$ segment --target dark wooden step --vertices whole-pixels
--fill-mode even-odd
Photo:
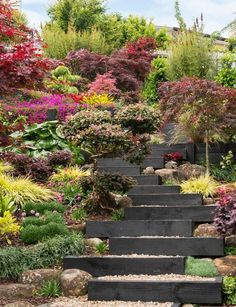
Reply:
[[[117,173],[123,175],[129,176],[138,175],[140,174],[140,167],[138,166],[128,166],[122,167],[116,166],[118,167],[109,166],[105,167],[106,166],[102,167],[97,167],[98,171],[108,172],[113,174]]]
[[[155,301],[162,302],[171,301],[180,303],[203,304],[222,304],[222,294],[221,290],[222,282],[222,278],[219,277],[211,280],[184,281],[186,280],[159,280],[131,280],[96,280],[96,279],[89,281],[88,290],[88,299],[98,301],[102,300],[109,301],[115,300],[126,301]]]
[[[142,168],[150,167],[151,165],[151,167],[159,169],[164,168],[164,158],[162,156],[158,157],[155,155],[156,156],[152,156],[145,158],[141,165]]]
[[[127,161],[121,158],[100,158],[98,159],[97,160],[97,166],[100,167],[127,167],[138,166]]]
[[[107,238],[113,237],[132,236],[157,236],[155,235],[164,236],[192,236],[192,220],[164,220],[166,221],[142,220],[137,221],[131,220],[132,221],[125,220],[127,221],[88,221],[86,224],[86,237],[90,237]]]
[[[175,193],[169,194],[133,194],[129,193],[129,197],[132,199],[133,203],[134,206],[147,205],[169,206],[190,206],[188,205],[197,206],[202,205],[202,195],[200,194],[178,194],[180,193],[174,194]]]
[[[95,277],[103,276],[108,275],[116,275],[143,274],[147,275],[166,274],[184,274],[185,266],[185,257],[155,257],[151,256],[147,257],[132,257],[124,256],[120,257],[108,256],[103,257],[85,256],[69,256],[64,258],[63,265],[64,270],[67,269],[72,269],[74,268],[83,270],[89,273]]]
[[[154,175],[136,175],[132,176],[135,181],[136,181],[138,185],[159,185],[161,183],[161,179],[160,176]]]
[[[157,207],[153,206],[141,207],[132,207],[124,209],[125,215],[125,220],[161,220],[170,219],[168,220],[175,219],[190,219],[194,222],[213,222],[214,212],[217,206],[206,206],[200,205],[202,206],[179,206]]]
[[[162,255],[167,255],[196,256],[214,256],[216,257],[224,255],[224,240],[216,238],[200,238],[190,237],[186,238],[182,237],[177,238],[177,237],[124,237],[120,238],[110,238],[109,243],[109,250],[111,254],[123,255],[128,254],[139,254]]]
[[[131,194],[159,194],[163,193],[165,194],[169,193],[173,194],[171,193],[177,194],[175,193],[180,193],[180,186],[174,186],[156,185],[136,185],[138,186],[134,186],[128,193],[128,195]]]

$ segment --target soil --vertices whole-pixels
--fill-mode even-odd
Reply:
[[[0,298],[0,307],[4,307],[6,304],[13,303],[17,301],[25,301],[37,306],[38,305],[49,303],[50,303],[54,300],[50,298],[38,297],[33,297],[31,298],[21,299],[15,300],[17,299],[11,300],[13,299],[4,299]]]

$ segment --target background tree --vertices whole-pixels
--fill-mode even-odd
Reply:
[[[236,37],[236,16],[233,21],[228,24],[223,30],[223,31],[227,31],[228,30],[232,37]]]
[[[186,78],[176,82],[166,82],[158,89],[161,96],[160,105],[162,111],[165,119],[165,121],[173,120],[177,122],[183,114],[188,113],[189,119],[203,136],[206,144],[206,166],[207,172],[209,175],[209,144],[210,140],[213,140],[216,135],[224,136],[229,128],[235,128],[235,118],[236,112],[235,108],[236,90],[231,90],[218,85],[213,81],[197,79],[198,78]]]

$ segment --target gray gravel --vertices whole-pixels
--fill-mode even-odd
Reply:
[[[103,280],[153,280],[157,281],[164,280],[170,281],[171,280],[182,281],[180,280],[189,281],[211,281],[216,279],[214,278],[212,278],[186,275],[168,274],[165,274],[161,275],[125,275],[103,276],[98,278],[98,279]]]

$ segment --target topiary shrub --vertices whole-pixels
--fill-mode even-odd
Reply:
[[[214,264],[210,261],[202,259],[196,259],[192,257],[188,257],[186,262],[185,269],[185,274],[188,275],[199,276],[206,277],[210,277],[217,276],[218,274],[218,272]]]

